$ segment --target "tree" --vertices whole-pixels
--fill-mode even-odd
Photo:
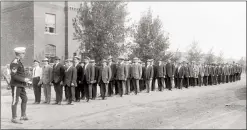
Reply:
[[[132,55],[136,56],[143,60],[146,60],[150,58],[153,58],[154,60],[161,59],[165,58],[165,51],[168,49],[169,45],[169,38],[167,34],[165,37],[164,30],[162,30],[162,28],[163,26],[161,21],[157,15],[157,17],[153,19],[152,14],[151,8],[149,8],[148,11],[141,16],[139,23],[137,23],[134,34],[134,41],[136,44],[134,48],[133,49],[133,53]]]
[[[172,58],[171,57],[171,61],[175,62],[175,63],[180,61],[182,56],[181,53],[181,51],[180,53],[178,48],[175,53],[174,51]]]
[[[73,26],[75,30],[74,38],[81,42],[81,50],[86,50],[91,58],[93,58],[98,61],[110,55],[116,58],[120,54],[125,37],[125,35],[128,35],[129,28],[125,26],[125,22],[127,21],[126,17],[129,13],[126,11],[127,3],[120,1],[104,1],[106,2],[98,1],[92,1],[90,2],[84,2],[81,6],[76,17],[73,20]]]
[[[193,41],[189,46],[189,50],[187,52],[188,55],[186,57],[187,61],[190,62],[194,61],[199,62],[201,61],[202,56],[202,52],[198,45],[198,42],[194,40]]]
[[[207,64],[211,64],[215,62],[216,59],[213,51],[213,46],[208,52],[206,56],[205,57],[205,61]]]
[[[223,63],[224,61],[224,52],[222,51],[220,51],[219,56],[217,58],[217,63]]]

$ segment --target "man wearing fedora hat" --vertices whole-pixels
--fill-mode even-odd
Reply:
[[[104,58],[102,61],[102,66],[99,71],[98,84],[99,82],[101,96],[103,100],[108,96],[108,89],[109,91],[108,87],[109,89],[108,85],[110,81],[111,77],[111,68],[108,66],[107,65],[106,61],[107,62]]]
[[[109,96],[110,96],[114,94],[116,94],[116,93],[118,89],[117,88],[116,73],[117,65],[113,63],[112,59],[114,59],[110,56],[108,59],[108,65],[111,69],[112,74],[110,79],[109,86],[109,94],[108,92]]]
[[[89,85],[91,84],[90,81],[91,76],[93,73],[91,71],[91,65],[89,63],[90,58],[88,57],[87,56],[84,60],[84,64],[85,63],[83,67],[82,81],[84,89],[85,95],[87,102],[88,102],[90,97],[89,94],[93,91],[89,91]]]
[[[52,69],[50,65],[48,63],[49,60],[46,58],[42,60],[43,63],[42,74],[39,84],[39,85],[43,85],[44,91],[45,101],[44,103],[50,104],[51,96],[51,87],[52,73]]]
[[[83,71],[82,67],[79,62],[80,60],[81,59],[77,56],[74,56],[73,61],[74,59],[74,67],[76,68],[77,74],[77,80],[76,78],[77,87],[75,89],[75,96],[76,102],[80,102],[81,97],[80,95],[83,89],[82,78],[82,71]]]
[[[54,88],[56,95],[56,103],[55,101],[54,105],[56,104],[61,105],[63,92],[63,85],[62,87],[63,83],[64,73],[65,71],[64,66],[60,63],[60,59],[57,55],[55,58],[55,64],[53,66],[52,82],[54,84]]]

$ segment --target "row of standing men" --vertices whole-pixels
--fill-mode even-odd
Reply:
[[[148,59],[146,64],[138,58],[133,58],[133,62],[127,60],[122,57],[118,57],[118,62],[114,63],[111,56],[106,60],[102,60],[100,64],[96,65],[95,61],[91,60],[87,57],[81,62],[79,57],[75,56],[74,58],[65,60],[65,64],[60,63],[60,57],[55,57],[55,63],[53,66],[49,66],[48,59],[41,60],[44,62],[41,75],[36,81],[34,76],[33,81],[35,97],[35,103],[40,104],[40,93],[41,89],[38,86],[43,85],[44,89],[45,103],[50,103],[51,95],[51,86],[53,83],[56,94],[56,100],[54,104],[60,105],[62,101],[63,89],[64,87],[65,102],[66,100],[68,105],[73,105],[71,101],[78,102],[85,99],[88,103],[89,99],[95,100],[97,96],[97,91],[100,91],[100,96],[104,99],[106,97],[119,94],[121,96],[130,94],[133,90],[136,95],[141,91],[146,90],[148,93],[155,90],[155,81],[158,80],[158,90],[162,91],[165,89],[172,90],[173,86],[178,89],[187,88],[190,86],[201,86],[214,85],[238,81],[241,77],[242,69],[240,65],[236,63],[230,64],[201,64],[193,62],[189,63],[184,62],[180,63],[173,63],[169,60],[166,62],[159,60],[157,65],[154,65],[154,59]],[[97,85],[100,85],[100,90],[97,90]],[[40,62],[34,60],[37,64]]]

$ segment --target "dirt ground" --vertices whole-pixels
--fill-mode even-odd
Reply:
[[[117,129],[121,128],[128,129],[162,129],[160,128],[169,129],[197,129],[201,128],[208,129],[246,129],[246,79],[244,74],[242,80],[237,82],[212,86],[195,87],[187,89],[159,92],[152,92],[148,94],[143,92],[138,95],[130,95],[121,97],[117,96],[111,97],[106,100],[97,99],[88,103],[84,101],[79,102],[74,105],[50,105],[40,104],[36,105],[32,104],[34,100],[33,90],[27,89],[28,97],[27,113],[30,120],[27,121],[23,121],[23,124],[14,124],[10,122],[11,118],[11,100],[10,91],[5,89],[1,89],[1,129],[29,129],[33,128],[50,129],[56,128],[59,129],[89,129],[93,128],[100,129]],[[18,107],[18,116],[20,116],[20,101]],[[52,87],[52,98],[54,101],[54,90]],[[43,94],[41,99],[44,100]]]

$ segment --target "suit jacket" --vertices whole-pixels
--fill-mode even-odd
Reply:
[[[185,70],[184,66],[179,67],[181,68],[177,67],[176,70],[175,74],[177,78],[183,78],[184,74],[185,74]]]
[[[142,72],[142,68],[138,63],[137,65],[135,64],[132,65],[131,73],[131,77],[135,79],[141,79]]]
[[[56,67],[56,64],[53,65],[52,82],[55,83],[61,83],[59,82],[63,81],[64,77],[64,73],[65,69],[63,65],[60,63],[58,63]]]
[[[193,73],[194,71],[193,76],[194,78],[198,78],[199,72],[199,67],[198,66],[194,66],[193,69],[194,70]]]
[[[111,70],[112,73],[110,81],[115,80],[116,76],[117,65],[112,63],[112,64],[108,66],[112,69]]]
[[[64,85],[71,86],[71,82],[72,84],[73,82],[74,86],[77,86],[77,81],[76,83],[77,77],[77,72],[75,67],[74,66],[70,66],[72,67],[65,68],[65,73],[64,77],[63,82]]]
[[[199,74],[202,78],[204,76],[205,68],[202,66],[200,66],[199,69]]]
[[[128,64],[127,66],[126,64],[127,72],[127,78],[130,79],[131,77],[131,73],[132,69],[131,71],[132,67],[132,66]]]
[[[194,77],[193,76],[194,71],[192,66],[190,64],[189,66],[189,73],[190,77]]]
[[[207,66],[205,67],[204,68],[204,76],[209,76],[209,67]]]
[[[189,67],[188,66],[184,66],[184,77],[188,78],[190,75],[189,71]]]
[[[157,77],[162,77],[166,76],[166,69],[164,65],[162,64],[160,65],[158,65],[157,68]]]
[[[116,74],[116,79],[119,80],[126,80],[127,78],[127,69],[126,65],[122,63],[122,64],[117,65]]]
[[[91,64],[86,65],[88,66],[84,65],[83,70],[84,74],[83,72],[82,80],[84,84],[85,83],[89,84],[91,80],[91,77],[94,77],[94,73],[92,73],[92,69]]]
[[[77,64],[75,68],[76,68],[77,72],[77,79],[76,80],[78,85],[80,80],[82,84],[83,69],[81,65],[79,64]]]
[[[157,78],[158,73],[158,69],[156,65],[153,65],[153,79]]]
[[[144,66],[142,66],[142,80],[145,80],[146,76],[146,67]]]
[[[153,66],[151,65],[147,66],[146,68],[145,77],[146,75],[145,79],[148,80],[152,79],[153,77]]]
[[[100,66],[95,66],[95,75],[94,79],[95,79],[98,84],[100,82],[97,82],[99,78],[100,74]]]
[[[41,84],[48,84],[52,82],[52,67],[49,65],[42,67],[42,75],[40,81]]]
[[[213,75],[215,74],[214,67],[211,66],[209,69],[210,70],[209,73],[210,71],[209,75],[211,76],[215,76]]]
[[[104,68],[103,66],[99,68],[99,75],[98,82],[100,83],[102,80],[104,84],[105,83],[109,82],[111,77],[112,77],[111,74],[112,74],[111,69],[109,66],[105,66]]]
[[[168,63],[166,65],[166,73],[168,77],[170,77],[174,76],[175,72],[175,68],[174,64]]]

